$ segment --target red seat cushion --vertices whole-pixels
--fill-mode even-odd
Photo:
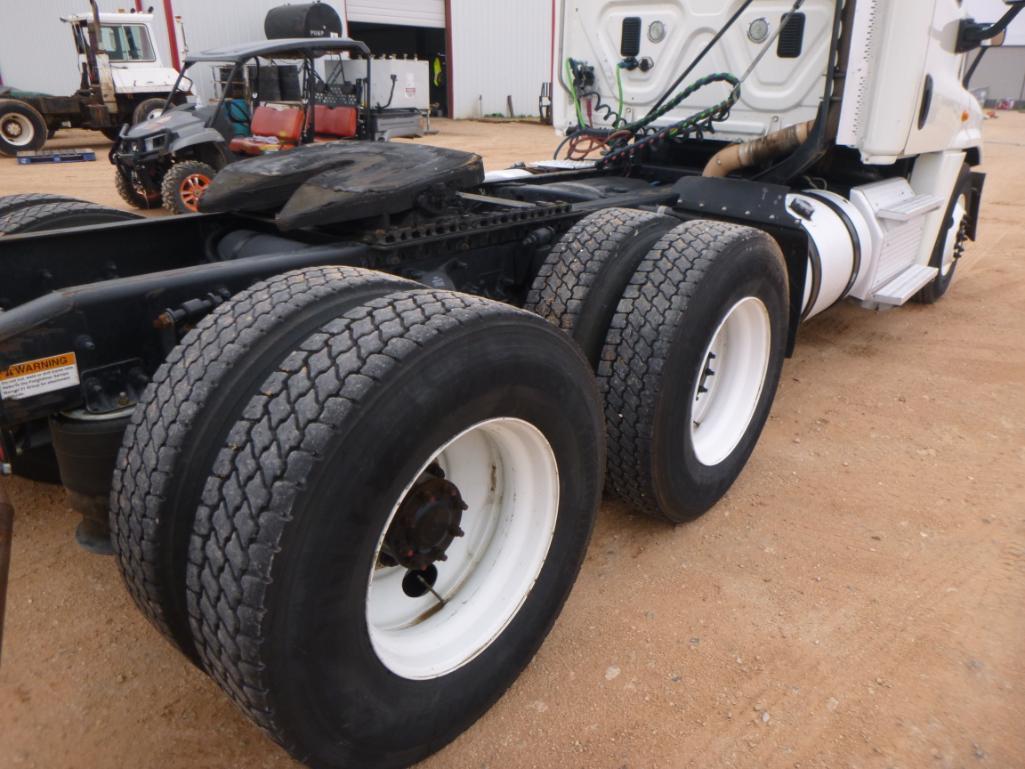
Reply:
[[[314,105],[314,128],[317,135],[329,136],[341,138],[355,137],[357,130],[357,108],[349,106],[343,106],[332,108],[322,105]]]
[[[300,138],[304,120],[303,110],[296,108],[279,109],[263,105],[259,107],[253,112],[250,128],[252,136],[273,137],[278,139],[283,143],[298,143]]]
[[[236,137],[230,141],[229,148],[236,153],[255,155],[291,148],[299,143],[304,121],[304,112],[297,108],[288,108],[280,109],[263,105],[254,110],[250,126],[252,137]]]

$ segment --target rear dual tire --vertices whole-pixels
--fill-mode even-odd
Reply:
[[[317,767],[403,767],[435,751],[463,731],[497,699],[535,653],[562,606],[581,564],[601,492],[604,445],[596,384],[584,358],[565,336],[530,314],[493,302],[444,291],[416,290],[403,281],[358,270],[349,271],[396,282],[377,297],[334,309],[338,317],[300,335],[293,316],[265,324],[280,340],[258,366],[232,355],[231,328],[258,308],[219,309],[220,321],[202,321],[211,348],[204,353],[195,330],[157,375],[127,432],[113,502],[116,532],[137,532],[165,543],[156,547],[135,535],[115,537],[118,559],[139,605],[147,613],[179,589],[179,578],[161,569],[189,529],[184,591],[190,638],[201,665],[250,716],[293,755]],[[412,532],[444,549],[444,559],[433,556],[431,586],[444,605],[409,581],[430,571],[388,561]],[[458,532],[437,539],[434,498],[424,494],[440,472],[466,502]],[[422,530],[408,518],[410,499],[428,507]],[[215,381],[201,374],[218,366],[234,373]],[[161,596],[147,583],[161,573],[167,576]],[[295,273],[296,286],[320,270]],[[201,476],[205,480],[198,505],[194,495]]]
[[[768,235],[752,228],[701,220],[681,224],[675,219],[648,212],[608,209],[582,219],[553,247],[528,296],[528,306],[573,336],[597,361],[598,377],[604,399],[609,448],[607,487],[643,512],[675,522],[688,521],[708,510],[736,480],[757,442],[772,403],[783,362],[789,310],[787,270],[778,246]]]
[[[669,231],[641,262],[618,307],[602,355],[598,378],[603,392],[609,443],[608,483],[611,489],[638,509],[677,522],[691,520],[711,508],[737,479],[755,446],[771,408],[783,364],[789,306],[789,292],[786,267],[778,246],[767,234],[751,228],[710,221],[690,221]]]
[[[287,273],[258,283],[217,308],[187,333],[156,372],[132,416],[114,469],[110,507],[112,540],[123,578],[139,609],[156,628],[190,659],[198,661],[188,619],[185,590],[188,543],[204,486],[218,452],[255,389],[292,349],[327,321],[364,302],[386,293],[415,288],[417,284],[382,273],[343,267],[322,267]]]

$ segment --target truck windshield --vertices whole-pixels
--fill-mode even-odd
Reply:
[[[112,62],[123,61],[153,61],[155,57],[147,28],[143,25],[137,24],[125,24],[123,25],[102,25],[100,46],[108,55]]]

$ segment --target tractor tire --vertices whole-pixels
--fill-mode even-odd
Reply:
[[[285,355],[320,326],[350,308],[379,295],[415,288],[419,285],[382,273],[344,267],[318,267],[287,273],[256,284],[214,310],[183,338],[156,372],[134,412],[115,465],[110,503],[112,540],[122,575],[132,596],[149,621],[190,659],[197,660],[185,604],[185,569],[188,543],[201,493],[215,457],[252,394]]]
[[[155,192],[151,193],[140,187],[136,187],[131,180],[120,168],[115,168],[115,187],[120,197],[127,203],[133,207],[146,210],[159,206],[161,202],[161,194]]]
[[[525,308],[539,315],[571,335],[581,347],[593,368],[597,369],[608,328],[624,290],[640,261],[660,237],[681,220],[648,211],[611,208],[593,213],[578,222],[560,238],[544,260],[528,294]]]
[[[616,310],[599,368],[609,442],[608,487],[641,511],[676,522],[692,520],[713,506],[735,481],[751,454],[767,418],[778,383],[786,347],[790,292],[784,260],[776,242],[760,230],[719,222],[695,220],[678,226],[666,234],[641,262]]]
[[[31,105],[15,99],[0,99],[0,154],[14,156],[23,151],[34,151],[43,147],[48,137],[48,128],[42,115]]]
[[[0,217],[16,210],[47,203],[83,203],[88,202],[75,198],[58,194],[38,193],[24,193],[4,196],[0,196]]]
[[[89,202],[73,201],[46,202],[16,209],[0,216],[0,235],[10,235],[107,223],[140,218],[135,214]]]
[[[422,290],[383,297],[348,312],[305,341],[258,387],[214,465],[190,544],[188,588],[193,631],[207,669],[242,709],[296,758],[316,767],[404,767],[443,747],[476,720],[507,688],[534,655],[559,613],[582,562],[602,488],[603,432],[598,394],[587,362],[569,337],[533,315],[495,302],[448,291]]]
[[[197,213],[200,198],[217,173],[213,167],[200,161],[186,160],[174,164],[165,174],[161,183],[161,196],[164,208],[173,214]]]
[[[162,114],[166,99],[162,98],[148,98],[138,103],[132,113],[132,118],[131,122],[133,126],[153,118],[158,117]]]
[[[952,283],[957,264],[967,238],[968,214],[968,201],[971,185],[971,170],[968,165],[964,165],[955,184],[929,264],[939,270],[935,279],[924,287],[913,297],[913,301],[923,304],[932,304],[938,302],[946,293]]]

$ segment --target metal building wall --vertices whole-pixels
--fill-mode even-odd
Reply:
[[[71,32],[67,24],[60,21],[60,17],[88,11],[89,7],[87,0],[48,0],[44,2],[17,2],[13,0],[0,0],[0,77],[5,85],[57,95],[70,95],[79,85],[78,61]],[[100,11],[115,11],[119,8],[132,7],[132,3],[124,0],[99,0]],[[161,40],[160,30],[156,30],[156,44]],[[166,44],[161,53],[166,55]]]
[[[1017,102],[1025,102],[1025,46],[994,48],[988,51],[973,76],[970,84],[971,90],[987,89],[987,101],[1011,99]]]
[[[511,96],[515,113],[533,115],[537,113],[538,99],[542,83],[551,80],[552,0],[450,0],[450,29],[452,41],[452,52],[449,66],[453,95],[453,117],[468,118],[507,113],[507,97]]]

